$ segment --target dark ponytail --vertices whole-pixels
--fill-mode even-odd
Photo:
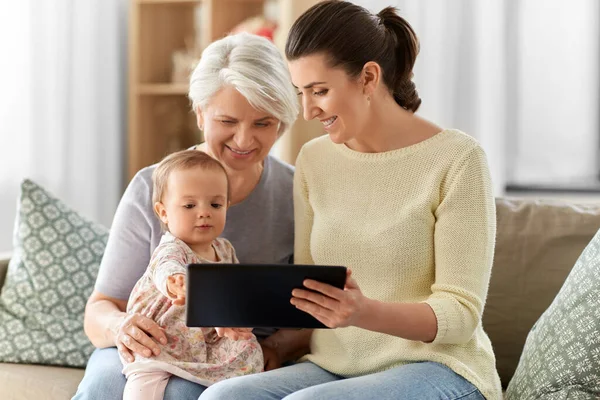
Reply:
[[[389,38],[386,38],[389,46],[396,55],[396,67],[397,69],[393,75],[394,79],[391,87],[395,101],[401,106],[414,112],[419,108],[421,101],[416,90],[416,86],[412,80],[413,74],[413,69],[419,50],[419,43],[416,34],[410,25],[405,19],[398,15],[395,7],[387,7],[380,11],[377,15],[388,33]]]
[[[346,1],[330,0],[318,3],[309,9],[295,21],[288,36],[285,49],[287,58],[291,61],[306,56],[318,53],[326,54],[330,67],[342,67],[352,77],[358,76],[367,62],[373,61],[379,64],[383,72],[383,80],[398,105],[414,112],[419,108],[421,102],[412,79],[412,72],[419,49],[419,43],[414,31],[407,21],[398,15],[394,7],[388,7],[375,15],[362,7]]]

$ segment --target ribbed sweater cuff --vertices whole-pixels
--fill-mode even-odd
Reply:
[[[438,299],[429,299],[424,303],[427,303],[433,310],[437,320],[437,333],[435,338],[432,343],[438,343],[444,339],[448,333],[449,321],[448,315],[445,309],[444,304],[444,300]]]

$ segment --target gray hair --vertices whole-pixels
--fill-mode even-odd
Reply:
[[[265,38],[247,33],[241,33],[225,37],[210,44],[203,52],[200,59],[191,76],[188,96],[195,112],[207,107],[212,97],[225,86],[230,85],[240,92],[255,109],[265,112],[281,121],[279,133],[285,132],[295,121],[299,112],[299,105],[296,91],[292,84],[290,74],[282,55],[274,44]]]

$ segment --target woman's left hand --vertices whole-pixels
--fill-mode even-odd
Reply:
[[[252,332],[252,328],[228,328],[216,327],[215,329],[218,336],[221,337],[227,337],[232,340],[249,340],[254,336]]]
[[[348,268],[345,286],[343,290],[327,284],[312,280],[304,280],[304,286],[311,290],[295,289],[292,292],[292,298],[290,302],[299,309],[310,314],[325,325],[330,328],[353,326],[357,325],[363,315],[367,299],[362,293],[357,283],[351,276],[351,270]]]
[[[276,350],[269,346],[264,343],[264,341],[258,341],[261,347],[263,352],[264,364],[264,371],[269,371],[281,367],[281,361],[279,356]]]

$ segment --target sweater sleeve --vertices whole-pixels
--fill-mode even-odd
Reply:
[[[185,267],[188,263],[185,251],[177,242],[169,242],[158,246],[152,257],[150,269],[152,280],[157,289],[166,297],[170,297],[167,290],[167,283],[168,277],[177,274],[186,274],[187,272]]]
[[[235,249],[233,246],[230,241],[224,238],[220,238],[217,240],[220,240],[224,248],[225,248],[225,252],[230,259],[230,262],[235,264],[240,263],[237,257]]]
[[[463,344],[469,341],[480,323],[487,294],[494,253],[496,228],[495,205],[490,177],[485,154],[478,145],[465,156],[455,171],[449,174],[447,184],[441,187],[441,201],[435,212],[436,219],[434,236],[435,262],[435,281],[431,288],[433,294],[425,301],[432,307],[437,319],[438,331],[433,343],[442,344]]]
[[[110,231],[108,242],[102,259],[94,289],[105,295],[120,299],[127,299],[136,282],[143,274],[148,266],[152,252],[151,246],[152,222],[155,217],[152,210],[151,199],[151,182],[143,175],[149,171],[139,171],[131,181],[121,199],[115,214]]]
[[[302,151],[301,149],[296,162],[296,168],[294,176],[293,192],[294,206],[294,231],[295,235],[294,240],[294,264],[314,264],[310,250],[310,242],[314,216],[313,211],[309,199],[308,186],[306,180],[304,167],[302,163]]]

